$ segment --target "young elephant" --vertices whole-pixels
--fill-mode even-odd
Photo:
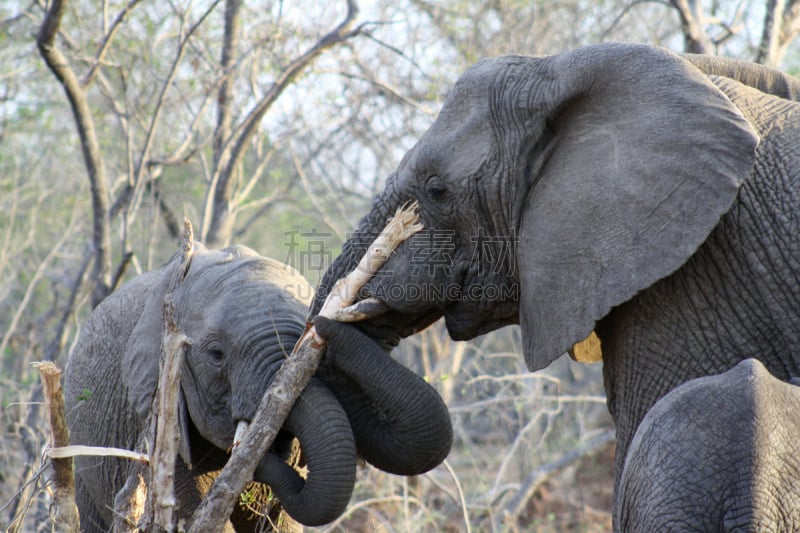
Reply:
[[[188,519],[226,461],[237,421],[250,421],[269,383],[305,327],[305,313],[314,289],[292,268],[259,255],[240,245],[216,252],[197,244],[188,274],[173,296],[176,321],[193,343],[182,368],[180,408],[180,456],[176,465],[175,484],[180,517]],[[266,503],[268,484],[287,512],[298,522],[317,526],[337,518],[345,509],[355,481],[356,445],[348,418],[395,437],[365,448],[364,456],[378,466],[401,472],[399,465],[410,465],[414,474],[433,467],[445,457],[452,435],[446,409],[435,391],[419,377],[396,363],[375,374],[375,349],[363,335],[348,336],[349,326],[333,324],[323,331],[330,337],[328,360],[346,362],[341,367],[328,364],[319,374],[331,377],[345,401],[345,411],[329,389],[315,377],[294,406],[274,447],[257,466],[249,492],[261,503]],[[158,377],[164,294],[174,263],[132,279],[98,306],[85,324],[65,371],[65,394],[72,443],[133,449],[144,431]],[[78,506],[84,531],[106,531],[111,527],[115,495],[123,486],[134,466],[128,461],[113,458],[81,457],[75,459]],[[293,435],[299,440],[308,470],[305,481],[282,460]],[[259,529],[258,515],[237,506],[229,521],[238,532]],[[347,369],[371,378],[366,387],[347,381]],[[422,428],[425,438],[407,428]],[[435,435],[427,428],[437,427]]]
[[[175,484],[180,516],[188,518],[226,461],[237,421],[249,421],[273,376],[303,330],[305,308],[314,291],[297,271],[238,245],[218,252],[197,245],[187,277],[174,293],[176,321],[193,343],[182,368],[179,415],[181,456],[176,466]],[[170,264],[134,278],[106,299],[90,316],[72,353],[65,372],[65,394],[72,443],[133,449],[137,445],[150,409],[158,377],[164,292],[174,265]],[[298,399],[283,430],[299,439],[310,472],[304,482],[290,467],[266,469],[255,479],[270,485],[287,512],[300,523],[315,525],[335,519],[348,504],[355,478],[356,453],[352,432],[343,409],[328,389],[315,380]],[[84,531],[109,530],[115,494],[121,489],[132,469],[131,462],[113,458],[81,457],[75,459],[78,506]],[[230,519],[236,530],[256,529],[258,517],[238,507]],[[269,491],[257,484],[249,489],[265,503]],[[274,449],[262,463],[277,463]]]
[[[699,378],[681,385],[659,400],[642,421],[632,441],[621,478],[617,510],[617,522],[623,531],[799,531],[800,525],[800,387],[778,380],[757,360],[748,358],[723,374]]]

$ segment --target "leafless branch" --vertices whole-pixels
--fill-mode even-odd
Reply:
[[[583,442],[551,463],[541,465],[528,474],[516,494],[505,508],[503,519],[509,524],[513,524],[516,518],[523,510],[528,501],[539,486],[556,473],[582,458],[592,454],[603,448],[615,439],[615,430],[607,430],[587,441]]]
[[[124,486],[119,490],[115,496],[113,513],[114,517],[112,530],[117,533],[140,533],[137,525],[144,513],[147,496],[147,485],[142,472],[144,468],[142,467],[133,471],[129,476]]]
[[[233,122],[232,108],[233,104],[233,96],[232,68],[236,61],[236,51],[238,46],[240,19],[239,12],[241,5],[241,0],[225,0],[225,23],[220,64],[223,74],[217,94],[217,123],[214,133],[213,143],[214,161],[215,168],[223,166],[223,145],[230,135]]]
[[[119,457],[139,461],[145,463],[149,463],[149,457],[145,454],[124,449],[107,447],[76,445],[62,445],[62,446],[50,448],[46,455],[52,459],[64,459],[79,456],[88,456]]]
[[[93,221],[93,241],[95,258],[92,306],[95,307],[109,294],[111,254],[109,211],[109,195],[103,163],[88,102],[84,91],[68,61],[55,44],[55,39],[66,9],[66,0],[54,0],[50,5],[37,36],[37,45],[41,55],[52,72],[64,88],[72,110],[81,143],[83,156],[89,179],[92,198]]]
[[[188,271],[192,258],[193,240],[192,227],[189,221],[185,220],[180,256],[171,275],[165,294],[163,307],[164,325],[158,386],[151,416],[151,427],[155,427],[150,465],[150,483],[148,497],[153,514],[152,526],[161,531],[173,531],[175,527],[176,502],[173,488],[175,465],[179,447],[178,416],[180,377],[185,353],[191,342],[175,323],[173,295]]]
[[[767,0],[765,8],[765,16],[762,34],[756,58],[757,62],[776,69],[780,63],[788,46],[800,33],[800,3],[796,0]]]
[[[59,252],[64,243],[69,236],[69,231],[64,231],[59,240],[48,253],[46,257],[40,262],[27,286],[24,294],[3,336],[0,340],[0,354],[5,352],[11,337],[15,331],[27,307],[33,296],[35,288],[49,267],[54,258]]]
[[[134,7],[141,1],[139,0],[130,0],[128,4],[120,11],[111,26],[109,30],[103,38],[95,58],[89,71],[84,77],[80,85],[85,88],[92,83],[100,65],[103,63],[105,56],[115,35],[120,27]]]
[[[705,29],[705,18],[702,5],[698,0],[670,0],[670,4],[678,11],[684,36],[685,46],[685,52],[693,53],[713,55],[714,51],[711,41]]]
[[[287,87],[319,56],[327,50],[360,34],[364,26],[352,28],[359,10],[354,0],[347,0],[347,13],[343,21],[302,54],[297,57],[280,73],[267,92],[253,108],[227,141],[220,153],[219,160],[225,164],[215,169],[212,219],[208,226],[208,233],[202,236],[206,242],[213,246],[221,243],[226,237],[225,230],[230,224],[230,202],[233,184],[232,179],[249,143],[257,131],[258,125],[266,113]]]
[[[187,45],[194,33],[222,0],[215,0],[205,11],[195,23],[191,25],[181,37],[176,54],[168,75],[162,86],[146,132],[145,140],[138,158],[139,162],[134,175],[134,188],[133,197],[137,198],[137,191],[142,189],[144,185],[143,180],[144,171],[147,167],[148,160],[163,111],[165,96],[172,87],[173,80],[178,70],[186,50]]]

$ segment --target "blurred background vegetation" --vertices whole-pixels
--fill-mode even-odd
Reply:
[[[19,531],[50,530],[48,480],[40,455],[47,441],[33,361],[53,360],[63,367],[87,313],[121,282],[165,262],[175,250],[183,216],[194,224],[196,237],[215,247],[237,242],[297,267],[315,284],[389,172],[432,121],[457,75],[478,58],[509,53],[540,55],[610,40],[657,44],[674,50],[724,55],[756,61],[796,73],[800,67],[800,52],[793,41],[800,30],[800,2],[789,0],[507,0],[277,1],[205,0],[45,1],[6,0],[0,4],[0,416],[0,526]],[[358,486],[346,516],[326,529],[336,531],[609,531],[613,444],[607,436],[612,425],[605,406],[600,365],[580,366],[563,357],[543,373],[528,373],[522,361],[517,328],[508,328],[468,343],[455,343],[438,324],[403,343],[395,355],[429,379],[449,402],[457,439],[447,463],[419,478],[391,477],[369,467],[360,469]]]

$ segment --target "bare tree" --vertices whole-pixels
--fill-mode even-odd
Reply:
[[[770,67],[777,68],[783,59],[789,46],[797,37],[800,32],[800,2],[793,0],[766,0],[766,11],[761,39],[756,56],[755,61]]]
[[[61,24],[67,4],[66,0],[55,0],[51,4],[37,35],[37,45],[42,56],[50,69],[63,86],[70,104],[79,136],[84,160],[91,188],[93,220],[94,272],[94,287],[92,293],[92,301],[93,307],[99,304],[109,293],[111,284],[111,253],[109,211],[109,194],[103,160],[99,146],[85,88],[78,79],[68,60],[56,45],[55,40]],[[106,41],[110,41],[112,34],[108,34]],[[98,59],[102,58],[102,47]]]
[[[358,11],[355,0],[347,0],[347,12],[343,21],[304,52],[292,60],[277,76],[267,91],[235,127],[231,129],[229,74],[225,71],[219,95],[218,131],[214,135],[216,168],[211,182],[215,184],[207,201],[211,208],[209,225],[204,227],[203,238],[211,247],[229,243],[232,236],[236,205],[232,197],[234,178],[250,142],[257,132],[260,121],[286,88],[323,52],[360,34],[364,26],[353,28]],[[234,50],[238,37],[239,0],[229,0],[226,5],[225,32],[222,61],[223,67],[226,71],[232,66]]]

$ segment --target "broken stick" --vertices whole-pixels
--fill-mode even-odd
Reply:
[[[251,479],[258,463],[269,448],[288,415],[294,403],[316,370],[325,348],[324,340],[317,334],[313,324],[308,324],[304,333],[297,342],[290,356],[282,365],[262,399],[251,424],[241,423],[237,428],[231,457],[194,515],[189,532],[220,531],[227,520],[240,493]],[[383,231],[368,249],[357,267],[347,276],[336,283],[327,298],[319,314],[328,318],[335,317],[337,311],[353,304],[361,287],[378,271],[398,245],[423,227],[418,222],[417,207],[416,203],[400,208]]]
[[[78,510],[75,501],[75,482],[71,458],[62,459],[51,458],[54,474],[54,512],[53,519],[58,531],[69,533],[78,533],[80,529]],[[63,393],[60,380],[61,372],[52,362],[47,361],[34,364],[40,374],[42,380],[45,400],[48,410],[51,437],[50,446],[55,447],[61,447],[69,445],[69,431],[66,423]]]
[[[175,322],[173,294],[184,279],[190,267],[194,243],[192,225],[188,219],[184,219],[184,231],[182,237],[181,248],[167,287],[162,310],[164,319],[159,376],[156,394],[151,412],[151,429],[153,436],[153,448],[150,464],[150,485],[148,496],[153,514],[151,527],[157,531],[174,531],[177,516],[174,492],[174,480],[175,464],[180,443],[177,428],[179,424],[178,413],[181,368],[190,341]]]

